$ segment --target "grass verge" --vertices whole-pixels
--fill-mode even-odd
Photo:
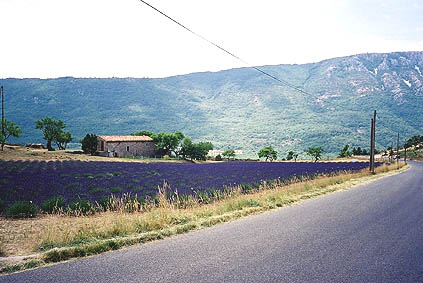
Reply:
[[[129,212],[124,206],[119,211],[107,211],[93,215],[74,217],[67,215],[46,215],[32,219],[0,219],[0,245],[2,253],[8,257],[0,257],[0,274],[9,273],[40,266],[45,264],[98,254],[118,249],[136,244],[149,242],[226,222],[250,215],[297,203],[303,200],[336,191],[348,189],[356,185],[372,181],[378,178],[406,170],[408,166],[398,169],[396,164],[389,166],[381,166],[376,169],[376,175],[372,175],[366,170],[354,173],[347,172],[332,176],[321,176],[311,180],[304,180],[284,184],[280,182],[269,184],[264,183],[258,188],[246,190],[242,187],[234,188],[212,198],[206,195],[182,197],[176,196],[169,198],[166,191],[166,187],[160,188],[155,206],[144,206],[141,212]],[[26,257],[30,260],[25,260],[25,256],[35,252],[39,255]],[[21,260],[13,262],[18,255]]]

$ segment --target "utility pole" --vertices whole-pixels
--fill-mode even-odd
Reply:
[[[373,127],[373,174],[374,172],[375,156],[375,152],[376,150],[375,145],[376,129],[376,110],[374,110]]]
[[[371,120],[371,126],[370,143],[370,156],[369,160],[370,164],[369,165],[369,169],[372,174],[373,171],[373,151],[374,153],[373,148],[373,125],[374,123],[372,118]]]
[[[396,157],[397,161],[397,169],[399,169],[399,158],[400,160],[399,151],[399,135],[400,135],[398,131],[397,140],[397,159]]]
[[[393,160],[393,152],[394,154],[393,147],[393,141],[391,141],[391,148],[390,152],[389,163],[392,163],[393,162],[392,158]]]
[[[407,148],[404,144],[404,162],[406,166],[407,164]]]
[[[375,153],[375,134],[376,116],[376,110],[374,110],[374,116],[372,120],[371,118],[371,130],[370,149],[370,172],[374,174]]]
[[[1,126],[1,132],[3,137],[5,137],[5,127],[4,110],[4,90],[2,85],[0,88],[1,99],[2,109]]]

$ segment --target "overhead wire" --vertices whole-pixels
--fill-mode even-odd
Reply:
[[[312,97],[317,100],[321,100],[321,97],[316,96],[311,93],[306,91],[303,89],[293,85],[290,83],[271,74],[256,66],[251,65],[240,57],[231,52],[219,45],[210,40],[198,33],[194,31],[155,7],[144,0],[138,0],[152,9],[189,32],[212,45],[236,59],[266,76],[282,84],[283,85],[288,87],[308,96]],[[329,104],[343,108],[347,110],[352,111],[352,109],[340,104],[334,103],[331,101],[327,104]],[[350,99],[350,105],[356,105],[356,100]],[[381,121],[379,117],[378,115],[378,120]]]
[[[194,35],[198,37],[219,49],[236,59],[247,65],[248,67],[252,68],[261,73],[280,83],[293,89],[304,94],[312,96],[317,97],[306,91],[300,88],[295,86],[284,80],[276,77],[272,75],[258,67],[254,66],[253,66],[238,56],[219,45],[215,43],[201,35],[192,30],[173,18],[169,16],[165,13],[143,0],[140,0],[140,1],[162,15],[178,25]]]
[[[189,32],[212,45],[234,58],[247,65],[248,67],[252,68],[266,76],[290,88],[308,96],[312,97],[320,102],[321,97],[315,95],[282,79],[275,76],[271,74],[256,66],[251,65],[240,57],[229,51],[218,44],[217,44],[198,33],[194,31],[165,13],[154,6],[150,4],[144,0],[138,0],[152,9]],[[351,111],[353,110],[338,103],[330,102],[326,101],[327,104],[331,104],[333,106],[337,106],[346,110]],[[349,105],[356,105],[356,100],[350,99]]]

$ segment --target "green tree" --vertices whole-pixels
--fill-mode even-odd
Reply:
[[[73,138],[72,137],[70,132],[61,131],[58,135],[55,140],[56,144],[60,150],[65,150],[67,146],[68,143],[72,141]]]
[[[180,149],[178,153],[180,155],[184,158],[191,157],[194,149],[194,146],[191,139],[189,137],[185,137],[182,142],[181,145]]]
[[[54,150],[52,147],[52,142],[57,140],[60,139],[61,134],[66,125],[63,121],[59,120],[52,119],[52,118],[47,116],[47,117],[40,119],[36,121],[36,129],[40,129],[43,133],[44,134],[43,138],[48,141],[47,142],[47,149],[50,151]]]
[[[192,160],[205,160],[205,159],[207,155],[210,150],[213,150],[213,144],[210,142],[205,142],[193,143],[191,139],[187,137],[183,140],[179,154],[184,158],[188,158]]]
[[[228,159],[233,158],[235,158],[236,154],[234,149],[229,149],[225,150],[222,154],[224,156],[228,158]]]
[[[323,152],[324,152],[323,148],[319,146],[320,147],[309,147],[306,152],[306,153],[311,156],[316,160],[313,162],[317,162],[319,158],[320,159]]]
[[[289,151],[286,157],[286,160],[290,160],[294,159],[295,163],[298,157],[298,153],[296,153],[293,151]]]
[[[200,142],[196,144],[195,145],[195,159],[200,160],[205,160],[207,155],[210,150],[213,150],[214,147],[212,143],[210,142]]]
[[[174,133],[163,132],[158,134],[158,135],[153,138],[160,153],[161,154],[170,156],[172,152],[175,152],[178,147],[183,139],[184,139],[184,135],[180,132],[178,131]]]
[[[363,151],[362,151],[361,147],[357,147],[356,149],[355,146],[352,150],[352,154],[355,155],[363,155]]]
[[[271,161],[277,159],[277,153],[273,148],[272,146],[268,146],[263,148],[258,152],[259,159],[265,157],[267,162],[269,160]]]
[[[98,140],[96,135],[94,134],[86,134],[86,136],[80,141],[82,145],[82,149],[84,153],[88,153],[92,155],[93,155],[96,153],[98,144]]]
[[[415,136],[414,136],[408,139],[406,143],[406,147],[409,148],[413,146],[417,146],[422,143],[423,143],[423,136],[417,136],[419,135]]]
[[[349,150],[349,146],[348,144],[344,146],[340,153],[338,157],[343,158],[347,157],[351,157],[353,153],[350,151]]]
[[[133,133],[130,134],[133,136],[148,136],[154,139],[156,135],[154,135],[156,134],[152,132],[147,130],[143,130]]]
[[[4,119],[4,136],[1,132],[0,135],[1,148],[2,152],[4,150],[4,146],[7,140],[10,136],[16,137],[20,137],[19,136],[22,132],[21,128],[13,122],[6,119]]]

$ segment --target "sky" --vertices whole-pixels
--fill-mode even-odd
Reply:
[[[156,78],[197,72],[221,70],[248,66],[185,30],[138,0],[0,0],[0,78],[52,78],[68,76],[79,77],[145,77]],[[222,0],[144,0],[192,30],[229,51],[254,66],[285,64],[298,64],[316,62],[326,59],[369,52],[423,51],[423,1],[418,0]]]

